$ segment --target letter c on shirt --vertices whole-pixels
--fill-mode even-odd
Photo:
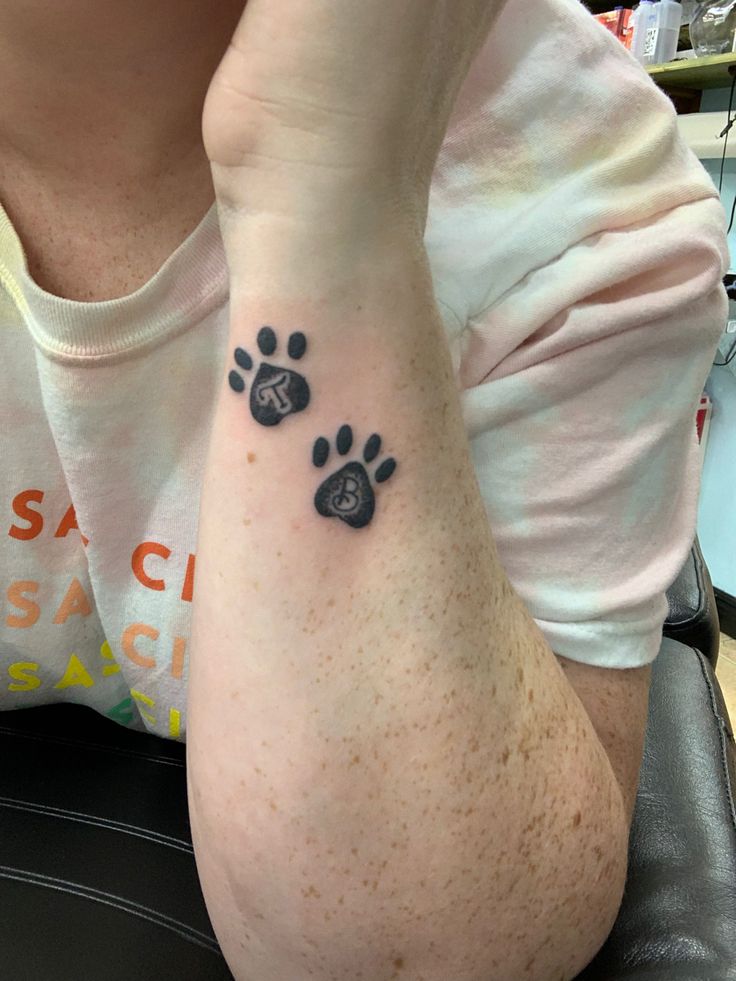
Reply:
[[[165,590],[165,581],[162,579],[154,579],[148,576],[143,567],[143,562],[145,557],[150,554],[155,554],[166,560],[171,554],[171,550],[159,543],[151,541],[149,542],[143,542],[137,546],[133,552],[131,559],[131,564],[133,573],[141,584],[151,589],[161,591]]]
[[[156,666],[155,658],[145,656],[139,653],[135,645],[135,640],[140,636],[144,636],[154,641],[158,639],[159,635],[159,631],[149,625],[142,623],[132,623],[123,632],[121,639],[121,646],[124,654],[134,663],[141,667],[152,668]]]

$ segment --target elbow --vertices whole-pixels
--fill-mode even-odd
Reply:
[[[487,813],[456,815],[439,800],[438,821],[423,820],[421,808],[413,823],[397,818],[391,803],[350,807],[356,788],[344,786],[341,794],[326,793],[321,807],[306,806],[300,792],[288,802],[264,801],[203,816],[193,792],[190,808],[197,866],[209,914],[222,951],[237,981],[347,981],[351,979],[426,981],[538,981],[542,978],[570,981],[591,961],[609,934],[620,908],[627,868],[628,827],[619,784],[596,779],[587,787],[578,771],[573,781],[561,783],[540,808],[528,806],[538,795],[530,791],[526,801],[505,800],[502,790]]]

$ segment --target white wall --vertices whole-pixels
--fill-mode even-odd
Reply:
[[[736,597],[736,377],[728,367],[713,367],[706,386],[709,395],[713,401],[713,413],[702,479],[698,521],[698,533],[701,547],[715,586]],[[736,191],[736,160],[726,159],[721,198],[729,218]],[[704,94],[701,110],[705,112],[728,109],[729,89],[708,91]],[[718,187],[720,159],[711,159],[702,161]],[[736,219],[729,240],[731,255],[731,272],[736,272]],[[736,124],[730,133],[729,142],[736,144]],[[733,104],[736,110],[736,94]]]

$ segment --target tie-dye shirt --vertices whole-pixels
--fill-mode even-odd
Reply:
[[[667,608],[665,593],[686,559],[694,535],[699,481],[695,410],[727,315],[721,280],[728,266],[724,214],[711,179],[678,137],[674,109],[624,48],[574,0],[508,0],[459,97],[434,173],[426,234],[436,296],[458,377],[473,457],[494,538],[510,579],[557,655],[611,669],[643,665],[656,658]],[[4,212],[0,212],[0,497],[4,532],[0,544],[3,608],[0,623],[0,710],[65,700],[87,704],[120,723],[176,739],[185,739],[187,668],[200,485],[214,407],[227,360],[228,278],[215,207],[150,280],[131,295],[103,302],[74,302],[43,291],[29,275],[21,243]]]

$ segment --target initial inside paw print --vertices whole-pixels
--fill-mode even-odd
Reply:
[[[263,426],[277,426],[286,416],[304,410],[310,402],[310,390],[305,378],[292,369],[263,361],[260,365],[251,386],[250,399],[250,408],[253,418]],[[257,343],[260,354],[270,359],[277,353],[277,338],[273,328],[265,326],[258,332]],[[288,357],[295,362],[301,359],[306,352],[307,342],[303,333],[294,331],[289,338],[287,348]],[[234,353],[234,361],[243,372],[251,372],[254,366],[252,356],[239,346]],[[240,371],[234,369],[229,372],[229,386],[237,393],[242,393],[247,385]]]
[[[316,492],[314,501],[317,512],[326,517],[336,517],[354,528],[364,527],[371,521],[375,508],[375,496],[372,483],[383,483],[391,477],[396,467],[396,460],[387,457],[377,468],[371,478],[363,463],[370,464],[377,458],[381,450],[381,436],[373,433],[366,442],[362,454],[362,461],[352,460],[326,478]],[[323,437],[319,437],[314,443],[312,459],[316,468],[324,467],[330,455],[330,443]],[[343,425],[337,434],[336,443],[338,454],[345,456],[350,452],[353,442],[353,433],[350,425]]]

